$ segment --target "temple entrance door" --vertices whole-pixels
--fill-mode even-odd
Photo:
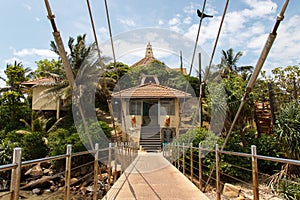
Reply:
[[[143,100],[143,119],[142,126],[158,126],[158,100],[148,99],[150,100]]]

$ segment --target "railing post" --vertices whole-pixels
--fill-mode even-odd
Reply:
[[[177,145],[177,168],[180,169],[180,147],[179,149],[180,146],[178,142]]]
[[[170,146],[169,151],[169,160],[172,165],[172,157],[173,151],[173,147],[172,143],[169,143]]]
[[[67,145],[66,154],[67,158],[66,156],[66,160],[65,177],[65,185],[64,198],[65,200],[69,200],[70,198],[70,187],[71,171],[71,159],[72,149],[72,145]]]
[[[185,145],[183,142],[182,146],[183,152],[183,173],[185,176]]]
[[[115,143],[114,152],[114,158],[115,156],[114,161],[114,169],[115,167],[114,174],[114,184],[116,182],[117,176],[117,157],[118,159],[117,151],[118,149],[117,142]]]
[[[171,161],[171,150],[172,146],[170,142],[168,145],[168,159],[170,163]]]
[[[121,146],[121,165],[122,173],[126,168],[124,166],[125,164],[124,155],[125,157],[124,152],[124,144],[122,141]]]
[[[199,188],[202,192],[202,147],[200,142],[198,147],[199,149],[199,153],[198,151],[199,155],[198,153],[199,159],[199,168],[198,166],[199,174]]]
[[[193,183],[193,143],[190,143],[190,166],[191,180]]]
[[[221,198],[220,183],[220,163],[219,150],[219,146],[220,145],[216,144],[215,154],[216,158],[216,188],[217,196],[217,200],[220,200]]]
[[[257,153],[256,146],[254,145],[251,146],[252,160],[252,174],[253,190],[254,200],[259,200],[259,195],[258,178],[258,174],[257,157],[256,158]]]
[[[13,164],[17,164],[17,167],[14,169],[12,169],[11,180],[10,188],[11,196],[10,200],[19,200],[20,183],[21,173],[21,167],[22,149],[20,148],[14,148],[13,155]]]
[[[95,152],[94,167],[94,187],[93,196],[93,200],[97,200],[98,199],[97,195],[98,187],[98,176],[99,170],[98,172],[99,166],[98,162],[99,156],[99,145],[97,142],[95,145]]]
[[[111,179],[111,161],[112,151],[111,153],[112,149],[112,143],[109,143],[108,156],[108,189],[110,189]]]

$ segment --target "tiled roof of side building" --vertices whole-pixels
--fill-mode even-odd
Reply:
[[[191,94],[169,87],[153,83],[148,83],[146,84],[145,84],[130,88],[117,92],[112,93],[112,97],[117,98],[183,98],[187,98],[191,97]]]
[[[38,78],[40,79],[31,80],[20,83],[23,85],[31,86],[40,84],[45,83],[55,83],[55,80],[51,78]]]

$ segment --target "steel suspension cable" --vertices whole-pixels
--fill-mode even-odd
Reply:
[[[202,8],[202,12],[199,23],[197,34],[195,42],[195,44],[192,56],[191,64],[190,67],[188,76],[189,75],[190,77],[192,69],[194,61],[196,51],[199,37],[201,29],[202,22],[204,17],[204,12],[206,4],[206,0],[204,0],[204,2]]]
[[[97,49],[99,59],[101,60],[101,54],[99,46],[97,37],[96,32],[96,31],[95,27],[92,13],[90,4],[89,0],[86,0],[88,8],[90,20],[91,22],[93,33],[95,41],[95,42]]]
[[[94,38],[96,46],[99,59],[100,63],[102,59],[101,56],[101,52],[99,46],[98,40],[94,23],[93,17],[89,0],[86,0],[88,8],[90,19],[92,27]],[[105,71],[103,74],[104,87],[105,95],[106,95],[107,101],[109,108],[110,115],[112,124],[113,124],[113,128],[115,135],[117,134],[115,122],[113,113],[111,104],[109,92],[107,88],[107,84],[105,75]]]
[[[216,49],[219,39],[225,17],[225,15],[226,15],[229,2],[229,0],[226,0],[226,3],[223,11],[222,18],[220,23],[218,32],[214,45],[210,60],[208,67],[204,76],[203,85],[201,83],[200,88],[200,92],[199,96],[200,102],[201,100],[203,89],[202,87],[205,87],[209,74],[212,63]],[[214,167],[210,174],[206,183],[204,189],[205,190],[209,183],[212,176],[213,170],[214,172],[215,167]]]
[[[225,17],[227,10],[229,2],[229,0],[226,0],[226,5],[225,5],[222,17],[219,28],[216,40],[215,41],[215,42],[211,56],[209,64],[205,74],[203,82],[205,83],[203,84],[206,84],[212,63],[212,61],[214,57],[215,52],[218,42],[219,38],[222,28]]]
[[[206,4],[206,0],[204,0],[202,8],[202,13],[200,17],[197,33],[196,40],[195,38],[195,43],[192,56],[191,63],[187,79],[187,83],[186,85],[185,92],[187,92],[189,84],[191,74],[193,66],[195,55],[198,43],[200,33],[203,19],[204,17],[204,12]],[[182,67],[182,52],[180,52],[181,62],[181,69]],[[194,117],[192,124],[196,123],[195,122],[195,119]],[[185,97],[183,102],[185,103],[186,98]],[[198,107],[199,107],[198,105],[197,109],[198,111]],[[201,73],[200,71],[199,73]],[[183,110],[183,107],[182,108]],[[189,139],[190,141],[190,138]]]
[[[112,50],[113,55],[114,65],[116,64],[116,58],[115,53],[113,40],[112,35],[111,26],[109,14],[108,9],[107,0],[104,0],[106,12],[106,14],[108,25],[110,38]]]
[[[113,55],[114,67],[116,67],[116,57],[115,53],[113,40],[112,33],[111,24],[109,14],[107,2],[107,0],[104,0],[106,12],[106,14],[108,25],[110,38],[112,50]],[[121,106],[121,108],[122,118],[123,118],[125,123],[124,124],[124,128],[126,131],[126,123],[125,116],[122,105]],[[122,104],[122,100],[121,99],[121,105]],[[119,89],[120,91],[120,86]]]

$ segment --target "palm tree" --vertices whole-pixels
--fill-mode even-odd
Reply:
[[[49,89],[45,90],[39,98],[43,98],[47,97],[49,99],[48,103],[55,102],[58,98],[64,101],[63,106],[67,108],[71,105],[72,93],[72,89],[66,77],[66,73],[60,69],[56,69],[54,66],[53,71],[38,72],[43,76],[51,78],[56,81],[55,83],[51,82],[44,82],[37,85],[35,87],[42,86],[49,86]],[[75,39],[70,37],[68,42],[69,52],[71,52],[67,55],[70,66],[74,77],[76,77],[77,73],[87,57],[90,51],[91,51],[92,45],[86,45],[85,38],[86,40],[86,34],[77,36],[76,43],[74,45]],[[59,55],[58,48],[53,40],[50,44],[51,50]],[[57,64],[57,68],[61,68],[61,66]]]
[[[244,79],[247,79],[248,77],[248,72],[252,72],[250,71],[254,68],[251,66],[242,66],[238,67],[237,64],[240,58],[243,54],[244,53],[240,51],[238,52],[234,55],[232,47],[226,51],[222,50],[221,64],[219,64],[219,68],[221,69],[221,75],[223,78],[228,76],[229,74],[234,73],[236,74],[240,72]]]

